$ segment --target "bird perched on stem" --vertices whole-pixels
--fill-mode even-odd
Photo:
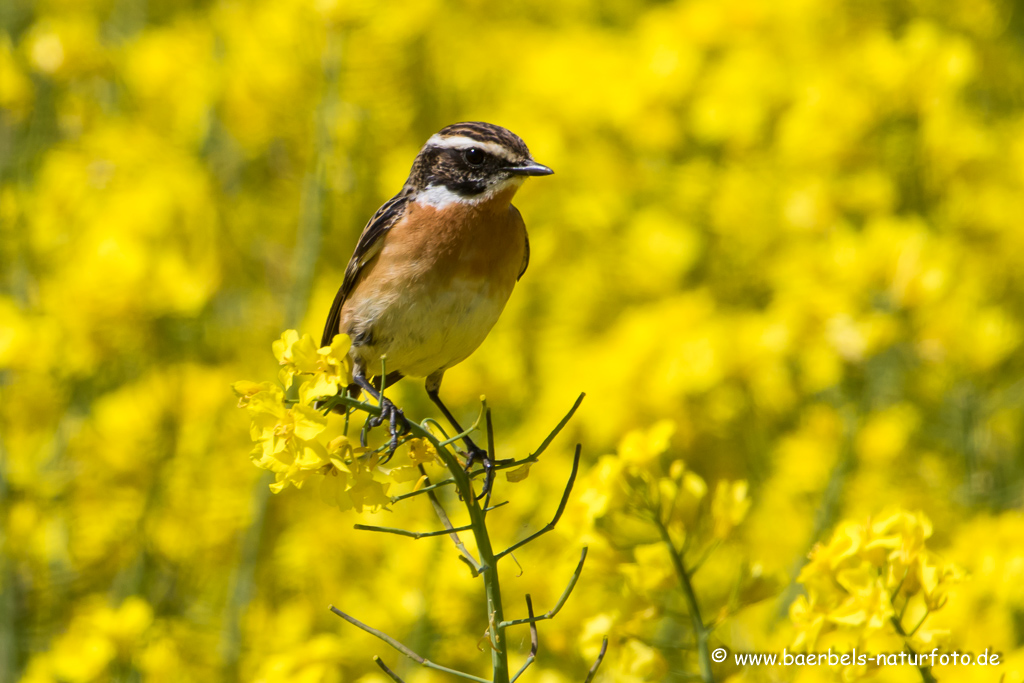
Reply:
[[[467,358],[481,344],[497,320],[529,261],[529,244],[523,218],[510,201],[528,176],[550,175],[554,171],[534,161],[525,143],[508,129],[481,121],[452,124],[431,137],[419,152],[403,189],[378,209],[361,234],[329,313],[321,345],[329,345],[338,333],[350,335],[353,383],[348,390],[356,396],[362,388],[380,402],[382,414],[369,422],[371,428],[389,421],[391,454],[407,424],[402,411],[380,393],[382,382],[389,386],[404,376],[424,377],[427,394],[459,433],[464,431],[438,394],[445,371]],[[484,493],[493,479],[493,457],[466,437],[467,469],[479,460],[487,471]],[[388,377],[380,377],[383,358]]]

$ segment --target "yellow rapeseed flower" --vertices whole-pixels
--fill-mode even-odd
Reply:
[[[351,379],[351,365],[347,355],[352,342],[347,335],[336,335],[329,346],[317,348],[309,334],[300,335],[294,330],[286,330],[279,340],[273,341],[273,350],[281,367],[280,378],[286,389],[290,388],[298,379],[299,385],[299,396],[301,403],[309,405],[317,399],[336,395],[340,387],[347,386]]]
[[[884,511],[876,518],[865,523],[843,522],[828,543],[816,545],[798,578],[808,592],[790,605],[790,618],[796,629],[794,647],[812,649],[823,635],[831,631],[841,632],[860,642],[881,636],[908,639],[903,633],[910,633],[921,643],[943,637],[942,629],[922,629],[900,623],[906,617],[922,625],[928,615],[944,607],[950,586],[960,579],[961,573],[955,566],[927,550],[925,543],[931,535],[931,523],[923,514],[896,508]],[[844,678],[852,680],[864,674],[860,669],[845,667]]]
[[[750,508],[751,501],[748,497],[748,483],[744,481],[729,482],[724,480],[717,483],[711,506],[711,511],[714,522],[714,533],[716,537],[723,539],[727,538],[735,528],[742,522]]]

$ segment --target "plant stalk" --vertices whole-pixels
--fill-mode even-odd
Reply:
[[[695,592],[681,555],[675,546],[666,527],[660,518],[655,514],[655,523],[664,542],[669,550],[676,573],[679,579],[691,619],[695,638],[695,645],[698,657],[701,680],[705,683],[714,683],[714,679],[711,666],[712,662],[708,645],[710,631],[703,622]]]

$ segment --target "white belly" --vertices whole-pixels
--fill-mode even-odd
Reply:
[[[360,312],[359,317],[372,321],[372,341],[358,349],[368,373],[372,375],[380,374],[381,355],[386,355],[387,372],[400,371],[406,376],[423,377],[445,370],[466,359],[483,341],[499,317],[511,293],[511,288],[496,288],[485,284],[478,279],[468,280],[455,278],[442,290],[433,292],[433,296],[408,296],[408,292],[395,300],[383,302],[378,300],[377,310]],[[417,305],[407,305],[410,300],[418,301]]]

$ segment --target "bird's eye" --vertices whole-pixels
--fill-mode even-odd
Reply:
[[[464,156],[466,160],[470,165],[477,166],[481,165],[484,161],[485,157],[485,153],[479,149],[475,148],[470,148],[465,151]]]

